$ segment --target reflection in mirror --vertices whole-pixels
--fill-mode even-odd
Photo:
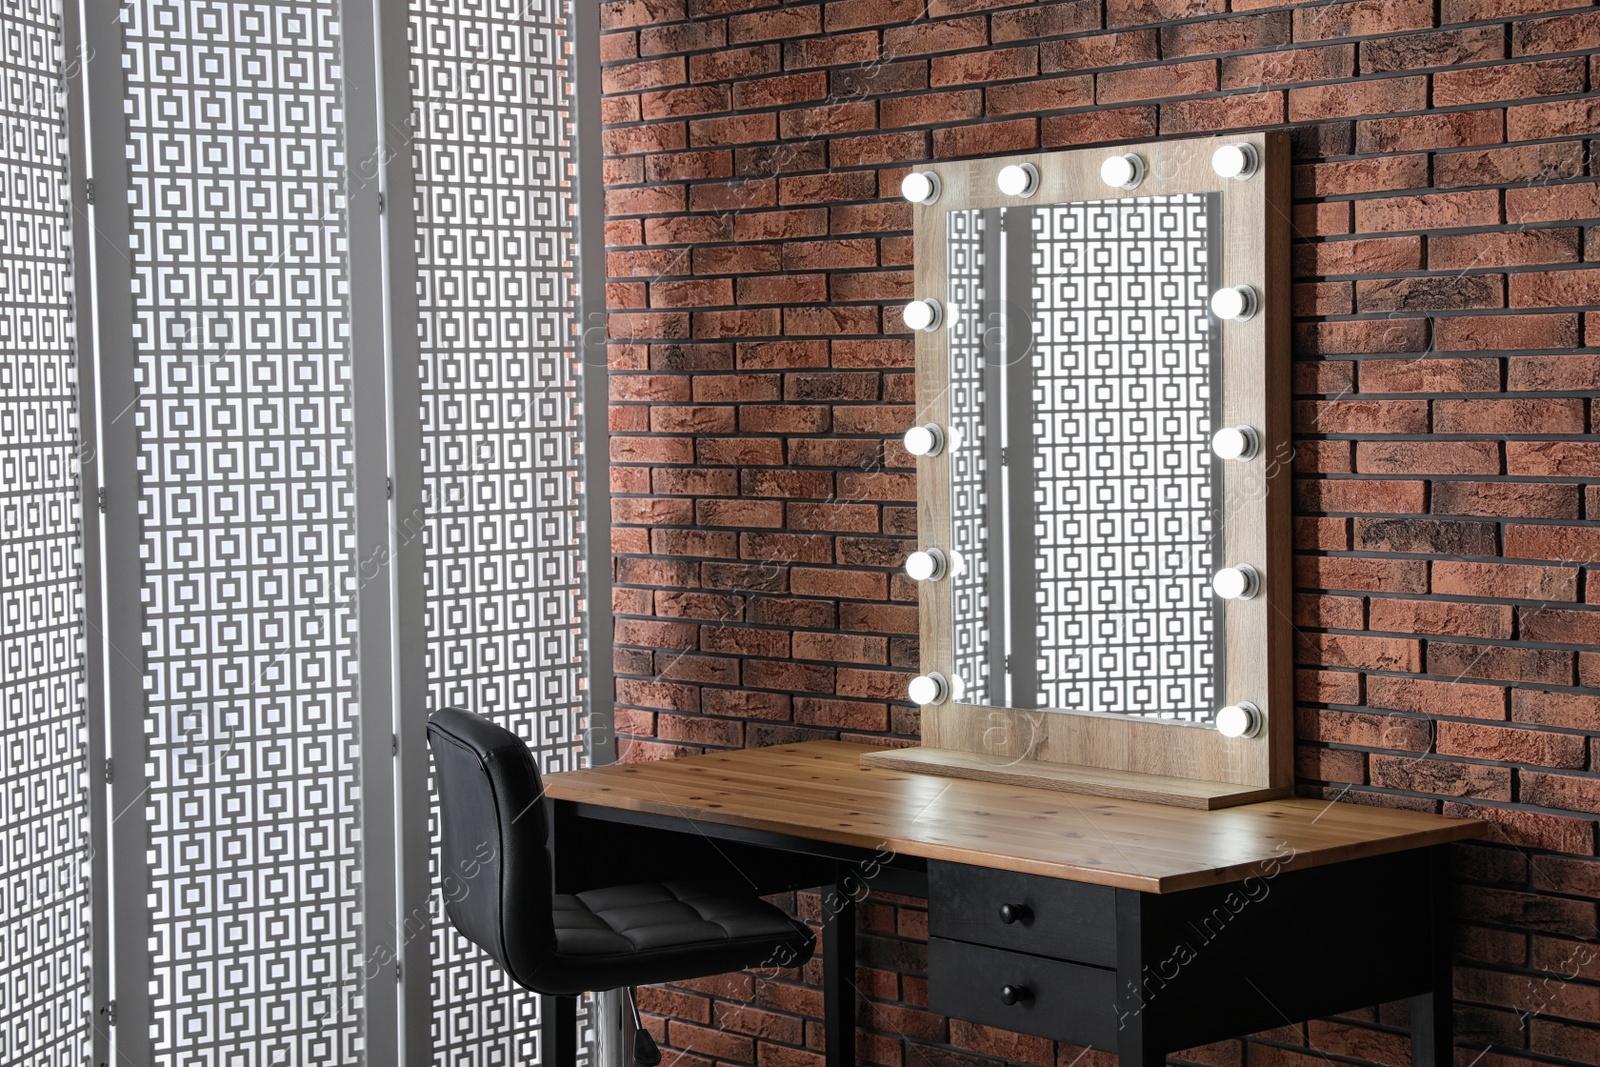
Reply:
[[[952,539],[949,566],[954,616],[954,676],[968,704],[1029,710],[1090,711],[1209,722],[1221,690],[1221,607],[1211,588],[1221,534],[1210,437],[1217,425],[1219,342],[1206,306],[1221,264],[1207,234],[1221,232],[1216,194],[1192,194],[948,212],[948,240]]]

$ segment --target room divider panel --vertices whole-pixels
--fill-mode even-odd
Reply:
[[[425,715],[447,703],[488,713],[526,737],[551,771],[609,758],[609,701],[586,681],[609,676],[609,620],[586,617],[588,599],[609,603],[608,570],[584,571],[586,538],[605,548],[604,505],[582,491],[605,456],[584,447],[584,407],[604,403],[603,340],[580,335],[582,302],[597,299],[604,271],[580,273],[579,186],[598,187],[598,168],[578,165],[581,49],[568,4],[475,0],[133,0],[85,14],[59,0],[0,0],[0,58],[7,66],[0,205],[6,230],[0,382],[1,760],[6,860],[0,1062],[24,1064],[390,1064],[537,1062],[538,1006],[444,924],[439,887],[471,890],[436,861]]]

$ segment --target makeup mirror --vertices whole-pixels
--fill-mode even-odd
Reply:
[[[916,298],[901,311],[917,340],[919,411],[904,444],[918,460],[920,546],[906,567],[919,586],[923,668],[909,692],[923,708],[923,748],[884,757],[892,765],[934,765],[971,777],[1042,775],[1065,788],[1181,798],[1170,802],[1216,807],[1282,791],[1289,781],[1287,422],[1287,150],[1281,135],[1254,135],[947,164],[908,175],[906,196],[916,207]]]

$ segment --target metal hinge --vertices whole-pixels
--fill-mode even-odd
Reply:
[[[107,503],[106,489],[102,486],[97,488],[97,504],[98,510],[102,513],[106,513]]]
[[[396,756],[398,755],[398,738],[397,734],[392,734],[392,754]]]
[[[377,194],[377,207],[378,213],[382,214],[385,209],[385,203],[384,196],[381,192]]]
[[[101,1009],[101,1013],[106,1017],[107,1025],[112,1026],[116,1025],[117,1019],[116,1000],[111,1000]]]
[[[111,783],[113,780],[113,761],[108,757],[104,762],[103,774],[105,783]]]
[[[397,982],[403,981],[403,969],[401,961],[397,959],[396,962],[396,978]]]
[[[87,204],[93,204],[95,200],[94,182],[91,180],[85,180],[85,195]]]
[[[391,477],[386,479],[386,490],[388,499],[392,499],[394,494],[393,479]]]

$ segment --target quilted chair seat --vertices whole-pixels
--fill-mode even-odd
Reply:
[[[446,909],[453,926],[492,956],[518,984],[542,994],[562,997],[629,986],[684,980],[761,966],[799,966],[812,956],[815,941],[810,929],[754,895],[701,881],[626,884],[572,895],[555,893],[547,805],[538,768],[525,744],[515,735],[480,716],[456,709],[443,709],[430,716],[428,731],[440,801],[440,857],[447,884]]]

